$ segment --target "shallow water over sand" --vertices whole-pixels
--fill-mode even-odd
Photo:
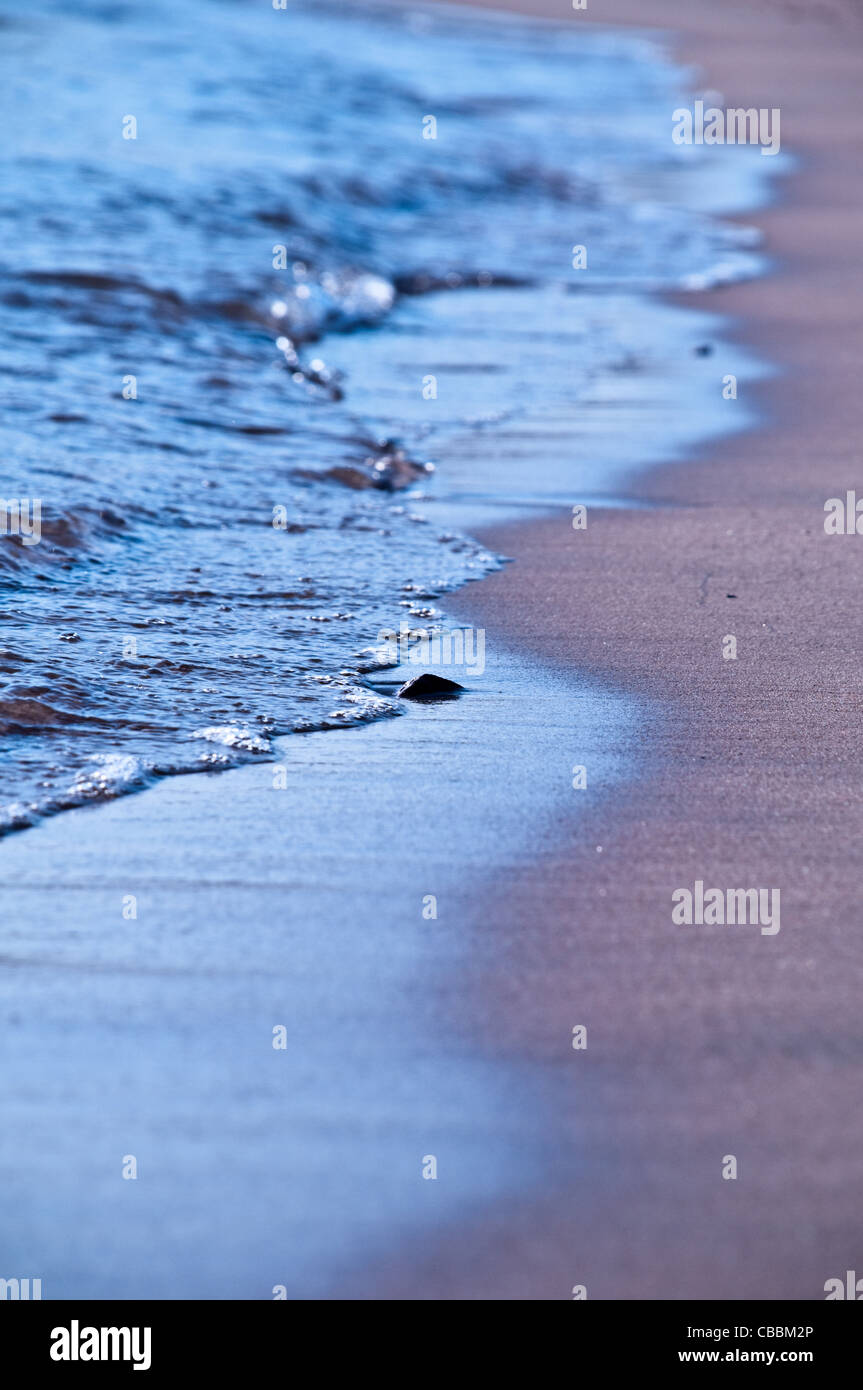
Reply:
[[[485,670],[461,699],[392,718],[394,673],[365,670],[381,629],[436,621],[442,594],[498,563],[464,533],[484,519],[601,498],[636,468],[746,419],[720,402],[722,371],[755,372],[739,352],[727,363],[713,319],[656,303],[644,292],[755,270],[749,239],[705,217],[705,151],[675,151],[667,133],[680,79],[650,45],[629,36],[561,35],[494,18],[212,4],[206,14],[183,3],[152,9],[38,6],[9,30],[22,197],[8,217],[0,311],[0,380],[18,424],[6,424],[7,494],[44,498],[44,541],[28,550],[5,541],[0,759],[7,826],[152,783],[160,772],[227,769],[225,776],[162,779],[143,796],[70,811],[0,845],[6,923],[0,977],[4,1255],[8,1270],[43,1278],[44,1297],[258,1297],[339,1294],[339,1276],[577,1167],[578,1151],[556,1152],[552,1114],[583,1100],[489,1040],[469,966],[498,943],[479,898],[493,877],[537,856],[580,812],[633,771],[644,710],[635,702],[529,666],[488,634]],[[590,277],[570,267],[573,244],[589,245]],[[54,84],[53,127],[31,118]],[[138,141],[121,141],[120,118],[138,111]],[[590,765],[589,791],[572,789],[574,765]],[[422,141],[422,118],[436,112],[438,140]],[[138,1181],[121,1180],[125,1154],[137,1156]],[[737,178],[724,179],[727,207],[740,203]],[[122,400],[121,382],[137,375],[138,400]],[[438,1181],[422,1179],[427,1154],[438,1158]],[[273,270],[273,245],[286,245],[287,269]]]
[[[488,506],[518,508],[600,492],[620,469],[692,436],[677,392],[663,393],[669,371],[691,378],[690,404],[718,398],[719,365],[692,357],[694,327],[643,297],[643,291],[749,274],[758,262],[745,231],[723,227],[702,211],[711,151],[673,147],[668,124],[682,78],[642,39],[562,30],[552,44],[538,27],[492,17],[296,5],[283,12],[249,4],[66,5],[40,0],[5,25],[4,175],[16,194],[3,211],[0,294],[3,496],[41,501],[40,543],[0,536],[0,830],[28,825],[47,812],[147,786],[156,776],[271,756],[275,735],[355,724],[399,711],[364,681],[367,648],[402,616],[433,623],[439,597],[497,563],[463,531]],[[572,269],[573,245],[588,246],[588,271]],[[721,180],[732,204],[734,177]],[[752,164],[740,150],[740,178]]]
[[[586,809],[626,774],[641,712],[635,702],[546,674],[538,691],[534,671],[492,642],[483,685],[452,704],[412,708],[407,717],[333,736],[320,733],[281,741],[277,752],[289,775],[276,790],[271,765],[244,766],[217,778],[170,779],[143,796],[72,811],[0,845],[7,922],[0,973],[3,1217],[5,1267],[41,1271],[44,1297],[271,1298],[278,1284],[292,1297],[339,1296],[339,1281],[400,1243],[414,1246],[512,1192],[525,1193],[560,1164],[544,1107],[576,1103],[525,1060],[500,1058],[476,1041],[484,1020],[470,965],[473,954],[490,950],[501,925],[490,916],[473,935],[486,871],[541,852],[578,796]],[[590,789],[571,790],[571,767],[576,760],[590,765]],[[122,1156],[136,1156],[138,1178],[121,1180]],[[436,1180],[422,1178],[427,1156],[438,1162]],[[285,1048],[273,1048],[276,1027],[285,1028]]]

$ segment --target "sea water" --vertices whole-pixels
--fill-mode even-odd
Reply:
[[[36,0],[1,10],[4,198],[0,235],[0,501],[41,508],[39,543],[19,533],[8,510],[0,543],[0,830],[28,826],[49,812],[146,786],[156,777],[272,757],[274,735],[348,726],[399,712],[398,702],[369,683],[370,652],[381,629],[436,621],[440,596],[500,563],[469,535],[484,517],[600,497],[628,467],[671,453],[718,423],[720,363],[692,355],[707,326],[655,300],[654,291],[714,284],[759,268],[751,234],[716,220],[709,203],[733,206],[753,169],[747,152],[675,147],[670,116],[688,82],[646,38],[568,25],[557,28],[468,11],[296,3],[283,10],[240,0],[138,4]],[[725,410],[724,428],[741,423],[744,407]]]

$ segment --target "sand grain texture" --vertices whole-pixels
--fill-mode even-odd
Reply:
[[[775,271],[767,278],[695,297],[695,302],[733,318],[731,336],[779,365],[782,374],[756,388],[765,426],[718,444],[702,457],[653,470],[635,489],[663,510],[591,512],[587,531],[573,534],[566,516],[496,529],[482,538],[517,562],[456,598],[450,609],[552,667],[572,668],[653,700],[638,783],[596,800],[588,832],[574,820],[570,846],[487,888],[480,910],[496,937],[474,974],[476,1029],[500,1052],[544,1059],[551,1077],[572,1071],[572,1112],[558,1115],[559,1170],[540,1202],[526,1197],[376,1281],[370,1293],[433,1298],[566,1298],[573,1283],[587,1284],[589,1298],[823,1298],[823,1282],[862,1260],[863,1119],[859,1107],[863,954],[858,891],[863,803],[859,773],[863,540],[824,536],[823,505],[860,480],[860,282],[862,14],[851,4],[591,3],[588,15],[526,2],[506,7],[567,21],[656,25],[677,31],[676,51],[732,104],[781,107],[783,145],[799,160],[775,207],[757,215]],[[780,886],[782,931],[765,938],[752,928],[672,928],[671,892],[698,879],[722,886]],[[588,1052],[572,1053],[568,1039],[575,1023],[589,1026]],[[738,1157],[738,1181],[720,1179],[725,1154]],[[721,660],[722,637],[737,635],[738,660]]]

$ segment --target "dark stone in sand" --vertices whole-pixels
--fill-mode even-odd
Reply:
[[[410,699],[430,699],[451,697],[465,688],[455,682],[431,673],[423,673],[405,683],[398,691],[399,697]]]

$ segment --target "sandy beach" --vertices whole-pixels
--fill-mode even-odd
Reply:
[[[675,32],[675,50],[732,104],[782,107],[783,139],[800,162],[773,207],[757,216],[775,269],[764,279],[697,296],[730,320],[730,344],[720,358],[733,371],[734,343],[752,346],[781,368],[781,376],[754,388],[765,425],[687,462],[653,470],[637,487],[660,511],[606,510],[575,536],[568,517],[493,530],[482,538],[517,562],[456,600],[457,611],[551,666],[572,666],[608,686],[655,698],[664,714],[644,734],[639,782],[597,801],[589,832],[486,891],[484,912],[510,929],[476,971],[476,1011],[501,1046],[543,1061],[550,1074],[573,1076],[573,1114],[560,1120],[590,1176],[575,1175],[542,1201],[518,1203],[398,1273],[402,1290],[430,1297],[559,1298],[578,1282],[599,1298],[817,1299],[832,1271],[855,1267],[863,1233],[856,1209],[863,1145],[855,1100],[861,1058],[860,997],[863,954],[857,922],[856,877],[863,807],[854,753],[861,697],[859,588],[863,555],[852,539],[824,536],[823,503],[857,481],[860,162],[860,16],[852,4],[796,5],[621,4],[590,6],[593,22],[659,25]],[[694,937],[670,926],[670,891],[695,880],[782,885],[783,920],[776,939],[725,929]],[[568,1049],[575,1023],[592,1024],[596,1045],[577,1058]],[[739,1181],[720,1180],[721,1159],[738,1156]],[[721,659],[722,638],[737,635],[737,662]],[[530,11],[560,18],[563,6],[543,3]]]
[[[496,499],[475,507],[478,540],[512,562],[444,599],[446,616],[486,633],[489,665],[481,693],[358,727],[277,739],[278,791],[272,761],[158,781],[145,792],[63,813],[0,842],[9,928],[2,947],[3,1132],[0,1139],[6,1271],[43,1277],[46,1298],[272,1298],[464,1300],[566,1300],[582,1285],[589,1299],[822,1299],[825,1280],[861,1266],[861,940],[855,891],[863,806],[858,769],[863,541],[824,534],[824,502],[859,485],[858,381],[862,19],[851,0],[815,3],[591,0],[587,12],[550,0],[483,6],[568,24],[644,29],[692,70],[692,91],[719,90],[729,105],[782,108],[782,145],[792,156],[769,206],[739,217],[763,230],[769,274],[662,301],[673,320],[707,325],[709,355],[674,381],[686,436],[715,366],[716,411],[743,414],[716,443],[638,468],[652,453],[650,400],[621,400],[634,463],[575,531],[569,505],[538,503],[494,525]],[[697,883],[781,889],[781,931],[672,924],[672,892]],[[359,379],[361,358],[408,356],[410,323],[393,347],[354,335],[332,353]],[[722,401],[722,378],[740,362],[741,398]],[[466,490],[471,460],[438,471]],[[139,1181],[118,1181],[127,1154],[138,1156]],[[554,446],[551,433],[523,443],[524,455]],[[420,1178],[428,1154],[441,1164],[437,1183]],[[586,769],[587,789],[573,787],[573,766]],[[398,672],[376,686],[393,696]]]

